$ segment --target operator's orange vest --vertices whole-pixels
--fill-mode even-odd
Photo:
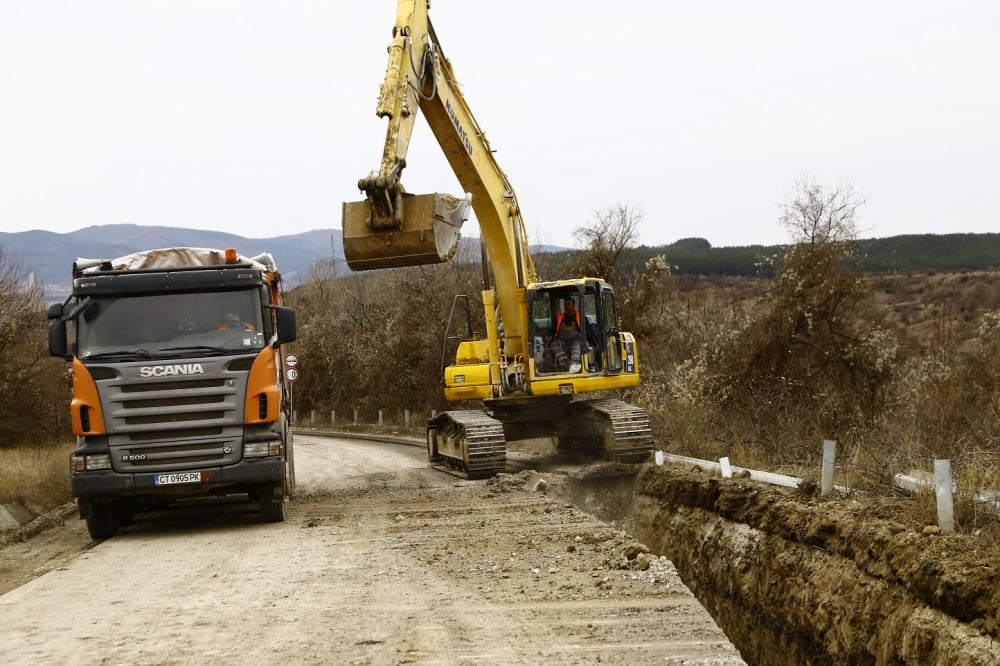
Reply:
[[[557,337],[562,326],[565,316],[565,312],[561,312],[557,314],[557,319],[554,337]],[[580,317],[580,312],[578,309],[575,313],[575,320],[576,318],[577,327],[582,333],[582,329]]]

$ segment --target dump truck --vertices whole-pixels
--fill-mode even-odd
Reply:
[[[281,276],[270,254],[245,258],[233,249],[174,247],[139,252],[109,260],[78,259],[74,264],[72,295],[64,302],[49,306],[49,353],[65,360],[72,387],[71,421],[77,444],[70,461],[72,495],[93,539],[109,539],[139,512],[184,499],[245,493],[259,505],[263,520],[275,523],[287,519],[287,501],[295,490],[290,392],[284,345],[296,340],[296,313],[282,304]]]

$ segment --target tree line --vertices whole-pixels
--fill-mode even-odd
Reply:
[[[858,259],[861,270],[870,273],[975,270],[988,270],[1000,268],[1000,233],[903,235],[880,239],[858,240]],[[707,275],[749,277],[773,277],[775,264],[789,249],[788,245],[757,245],[733,247],[714,247],[704,238],[686,238],[664,246],[636,246],[623,256],[620,271],[627,273],[639,272],[650,258],[662,255],[675,275]],[[537,262],[557,271],[574,264],[581,250],[565,250],[541,255]]]

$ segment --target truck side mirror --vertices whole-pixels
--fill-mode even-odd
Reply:
[[[288,343],[297,339],[297,328],[295,311],[291,308],[283,306],[279,306],[275,308],[277,331],[277,345]]]
[[[48,330],[48,338],[49,354],[54,357],[67,358],[67,342],[66,325],[64,321],[56,319],[50,322]]]

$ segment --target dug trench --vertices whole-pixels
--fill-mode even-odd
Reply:
[[[599,518],[629,532],[656,553],[672,560],[686,583],[750,664],[1000,664],[1000,577],[997,563],[979,549],[971,536],[941,533],[936,527],[903,523],[898,517],[898,503],[837,495],[822,497],[813,488],[793,489],[777,487],[739,477],[726,479],[696,467],[658,466],[651,463],[637,467],[604,465],[562,475],[526,470],[520,474],[538,474],[544,491],[574,504]]]

